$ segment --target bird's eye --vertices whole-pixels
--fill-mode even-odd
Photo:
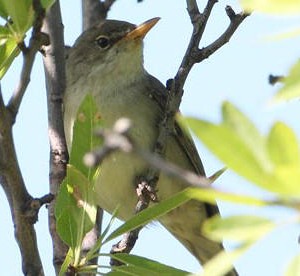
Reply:
[[[104,49],[106,49],[110,47],[110,41],[108,37],[104,36],[99,36],[96,40],[97,45],[101,48]]]

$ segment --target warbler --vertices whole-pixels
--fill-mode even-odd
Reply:
[[[64,125],[69,151],[71,147],[73,127],[78,109],[88,92],[93,95],[102,120],[105,127],[110,128],[114,125],[115,121],[122,117],[128,118],[134,123],[129,133],[137,145],[145,150],[153,151],[158,134],[158,125],[162,117],[167,94],[165,86],[158,80],[146,71],[143,64],[143,40],[148,31],[156,24],[159,18],[153,18],[137,26],[128,22],[112,20],[103,21],[83,33],[76,41],[74,45],[69,51],[66,66],[67,85],[64,100]],[[111,213],[118,207],[118,217],[122,220],[127,220],[133,216],[137,200],[136,190],[137,178],[143,176],[149,165],[136,155],[122,152],[114,152],[103,160],[95,186],[95,197],[97,204],[105,210]],[[217,206],[195,200],[191,200],[163,216],[159,219],[160,223],[178,239],[197,259],[200,263],[204,264],[223,249],[223,245],[205,237],[201,232],[202,225],[205,220],[219,213]],[[183,168],[204,176],[204,169],[196,148],[189,135],[187,136],[176,121],[173,130],[169,133],[166,145],[165,159]],[[157,185],[157,196],[161,201],[188,187],[188,184],[178,179],[167,176],[161,172]],[[233,270],[230,275],[238,275]]]

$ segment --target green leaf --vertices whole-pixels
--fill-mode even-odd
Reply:
[[[143,257],[121,253],[111,255],[111,257],[124,263],[128,266],[119,266],[113,267],[113,270],[118,272],[127,273],[129,272],[134,273],[129,275],[171,275],[177,276],[184,275],[189,275],[189,272],[177,269],[149,259]]]
[[[273,173],[270,177],[270,183],[272,183],[272,190],[285,195],[299,195],[300,163],[300,153],[297,138],[294,132],[287,126],[283,123],[277,121],[272,128],[268,136],[268,140],[267,144],[270,156],[275,166]]]
[[[268,186],[269,190],[277,193],[284,196],[299,197],[300,195],[299,183],[300,175],[300,170],[299,166],[288,166],[282,165],[284,166],[277,166],[272,175],[270,175],[269,180],[269,184]]]
[[[265,147],[265,140],[263,136],[259,132],[253,123],[240,111],[229,102],[224,102],[222,106],[223,124],[229,128],[232,132],[242,140],[246,147],[250,149],[255,158],[261,164],[265,164],[262,166],[266,166],[266,170],[268,170],[270,165],[266,165],[270,163],[268,157]]]
[[[299,166],[300,171],[300,153],[297,138],[294,132],[288,126],[281,122],[276,122],[273,126],[268,136],[267,147],[268,145],[269,154],[274,164],[278,165],[287,166]]]
[[[99,255],[98,253],[100,250],[102,246],[103,242],[104,239],[111,227],[113,223],[116,218],[116,216],[117,212],[115,210],[111,216],[111,218],[109,222],[106,226],[97,240],[97,241],[94,245],[87,253],[85,257],[86,261],[88,261],[98,256]]]
[[[242,196],[219,192],[215,190],[211,189],[193,188],[188,188],[161,202],[149,207],[141,212],[137,214],[127,221],[113,232],[107,238],[103,243],[105,243],[121,235],[146,224],[160,217],[165,214],[183,204],[189,200],[194,199],[211,203],[215,204],[216,199],[220,199],[243,204],[248,204],[257,206],[261,206],[267,204],[261,200],[247,196]]]
[[[274,97],[271,102],[277,103],[283,101],[300,97],[300,61],[297,62],[297,63],[292,66],[288,75],[283,80],[284,85],[278,92]]]
[[[18,48],[15,40],[11,38],[7,38],[4,44],[0,45],[0,79],[2,79],[4,75],[17,55],[18,55],[20,51],[19,48]],[[2,38],[3,40],[3,35]]]
[[[199,139],[229,168],[233,170],[240,175],[251,181],[263,189],[283,195],[300,196],[299,182],[300,176],[300,158],[299,145],[296,137],[292,130],[282,123],[276,123],[272,128],[267,138],[263,137],[249,120],[242,113],[226,101],[223,105],[223,121],[220,125],[201,120],[192,118],[180,119],[184,124],[185,121]]]
[[[221,251],[220,253],[219,253],[203,266],[203,273],[195,274],[193,275],[208,276],[223,276],[232,269],[233,263],[235,261],[246,252],[249,248],[251,244],[243,244],[243,245],[230,252]]]
[[[76,253],[80,249],[83,238],[86,233],[91,230],[95,222],[96,216],[96,207],[93,201],[93,187],[85,176],[75,168],[69,165],[67,169],[67,176],[61,185],[56,201],[55,211],[57,231],[62,240],[72,248]]]
[[[248,143],[244,140],[243,136],[239,136],[239,133],[234,129],[233,129],[226,123],[218,125],[205,121],[192,118],[185,118],[184,120],[200,140],[229,168],[246,178],[255,183],[261,183],[264,181],[272,167],[269,161],[263,162],[263,158],[256,158],[264,155],[263,152],[260,156],[257,152],[253,143]],[[255,135],[249,132],[249,136]]]
[[[31,26],[34,18],[34,13],[32,5],[32,0],[21,0],[23,1],[15,0],[0,0],[0,13],[4,18],[10,17],[13,23],[11,24],[10,24],[12,29],[14,30],[16,38],[18,37],[19,41],[23,40],[24,35]]]
[[[5,4],[5,0],[0,0],[0,17],[1,17],[6,20],[8,19],[9,15],[6,8]]]
[[[216,241],[221,242],[225,239],[247,243],[256,241],[265,235],[273,229],[277,225],[269,219],[262,217],[247,215],[244,216],[232,216],[224,218],[217,216],[214,217],[205,221],[203,225],[203,233],[209,238]]]
[[[12,37],[12,34],[8,27],[2,26],[0,24],[0,46],[4,45],[6,43],[8,39]]]
[[[65,276],[68,268],[71,263],[72,263],[74,259],[73,251],[70,247],[67,253],[66,257],[62,265],[61,266],[59,273],[59,276]]]
[[[268,41],[272,41],[277,42],[281,40],[294,38],[300,36],[300,28],[293,28],[295,29],[288,30],[275,34],[267,36],[266,39]]]
[[[77,113],[77,118],[74,125],[73,132],[73,138],[72,147],[70,155],[70,164],[77,168],[79,170],[90,180],[91,180],[95,173],[96,169],[94,168],[89,168],[83,164],[83,159],[84,155],[92,150],[97,146],[101,144],[100,138],[94,136],[95,131],[101,124],[100,116],[95,103],[92,95],[88,94],[82,102]]]
[[[300,255],[296,255],[298,256],[295,256],[289,265],[287,269],[284,274],[286,276],[291,276],[300,275]]]
[[[41,0],[42,7],[45,9],[49,9],[55,2],[57,0]]]
[[[265,13],[276,14],[295,14],[300,12],[300,4],[299,0],[247,0],[240,0],[243,9],[248,12],[257,11]]]
[[[213,189],[191,188],[187,188],[185,192],[189,198],[198,200],[213,204],[215,204],[216,200],[221,200],[235,203],[240,204],[242,204],[254,206],[264,206],[268,204],[264,201],[258,198],[244,195],[240,195],[236,194],[223,192]]]
[[[174,209],[184,203],[190,199],[190,193],[186,190],[177,193],[173,196],[161,202],[149,207],[137,214],[127,221],[113,232],[107,238],[104,242],[105,243],[125,233],[144,225],[156,219]]]

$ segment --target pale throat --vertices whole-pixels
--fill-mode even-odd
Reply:
[[[138,99],[142,96],[140,89],[138,89],[137,84],[142,82],[142,80],[145,76],[145,70],[143,64],[142,44],[138,45],[133,45],[134,47],[123,49],[119,49],[115,52],[109,52],[110,56],[106,57],[112,62],[105,64],[99,64],[97,69],[92,71],[99,73],[91,75],[90,80],[96,84],[93,89],[92,93],[96,101],[104,120],[110,125],[117,119],[122,116],[127,116],[131,117],[132,108],[130,106],[137,103]]]

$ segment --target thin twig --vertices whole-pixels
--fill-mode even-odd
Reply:
[[[228,16],[230,19],[230,23],[228,27],[221,36],[212,43],[204,48],[200,49],[195,53],[193,57],[196,63],[198,63],[202,61],[207,58],[229,41],[232,36],[243,21],[250,14],[244,13],[240,13],[236,14],[230,6],[226,6],[226,12]]]
[[[20,43],[20,47],[22,51],[23,55],[23,64],[19,81],[16,88],[13,93],[9,101],[8,105],[8,109],[11,113],[11,122],[14,123],[17,114],[27,87],[30,81],[30,77],[35,57],[36,54],[43,44],[48,44],[48,37],[44,34],[40,32],[44,16],[45,16],[45,11],[41,5],[40,0],[33,0],[33,7],[35,11],[35,15],[36,17],[33,26],[32,34],[29,42],[29,46],[27,48],[24,44]]]
[[[84,30],[88,29],[94,25],[107,18],[107,15],[109,11],[112,6],[116,1],[117,0],[107,0],[103,1],[97,0],[82,0],[82,11],[83,25],[82,29]]]
[[[270,74],[268,78],[268,80],[269,84],[274,85],[278,83],[279,83],[283,82],[285,77],[282,75],[274,75]]]
[[[271,198],[272,199],[256,199],[250,196],[236,194],[231,192],[221,191],[211,186],[211,184],[226,170],[224,168],[218,171],[208,178],[198,175],[191,171],[185,170],[155,155],[151,152],[146,151],[136,145],[128,135],[130,126],[127,119],[121,118],[115,124],[112,130],[99,131],[97,135],[104,139],[102,148],[86,154],[84,160],[85,164],[90,167],[99,166],[104,159],[113,152],[118,151],[122,151],[126,153],[130,152],[135,154],[151,166],[159,169],[167,175],[171,177],[177,178],[190,185],[199,188],[219,193],[218,198],[225,200],[232,200],[238,203],[243,203],[244,199],[254,205],[274,205],[283,206],[299,210],[300,203],[299,200],[291,200]],[[124,252],[129,253],[133,246],[139,232],[142,228],[138,228],[134,230],[134,233],[126,233],[123,238],[115,247],[113,253],[117,253]],[[137,187],[137,194],[141,197],[152,195],[152,188],[147,185],[147,183],[143,183],[142,187]],[[148,200],[142,200],[136,205],[143,204]],[[157,201],[157,198],[152,198],[151,201]],[[143,209],[147,208],[147,205],[140,208]],[[123,125],[121,130],[118,126]],[[140,211],[138,208],[135,213]],[[117,262],[113,264],[121,264]],[[148,190],[145,194],[145,189]]]
[[[107,12],[108,12],[111,7],[114,3],[115,2],[117,1],[115,0],[105,0],[103,3],[103,5]]]
[[[95,151],[89,153],[84,156],[84,161],[87,166],[92,167],[99,166],[101,163],[108,155],[117,150],[120,150],[126,153],[130,152],[134,153],[141,158],[153,168],[157,170],[163,171],[167,175],[176,178],[178,178],[187,183],[193,185],[197,187],[206,188],[210,186],[215,178],[211,179],[204,176],[200,176],[195,173],[181,168],[176,165],[166,161],[160,156],[144,150],[136,145],[128,135],[129,128],[131,127],[130,121],[124,118],[120,118],[122,119],[117,120],[114,126],[111,130],[102,130],[97,133],[97,135],[104,139],[103,143],[101,148]],[[138,212],[138,209],[135,211]]]

